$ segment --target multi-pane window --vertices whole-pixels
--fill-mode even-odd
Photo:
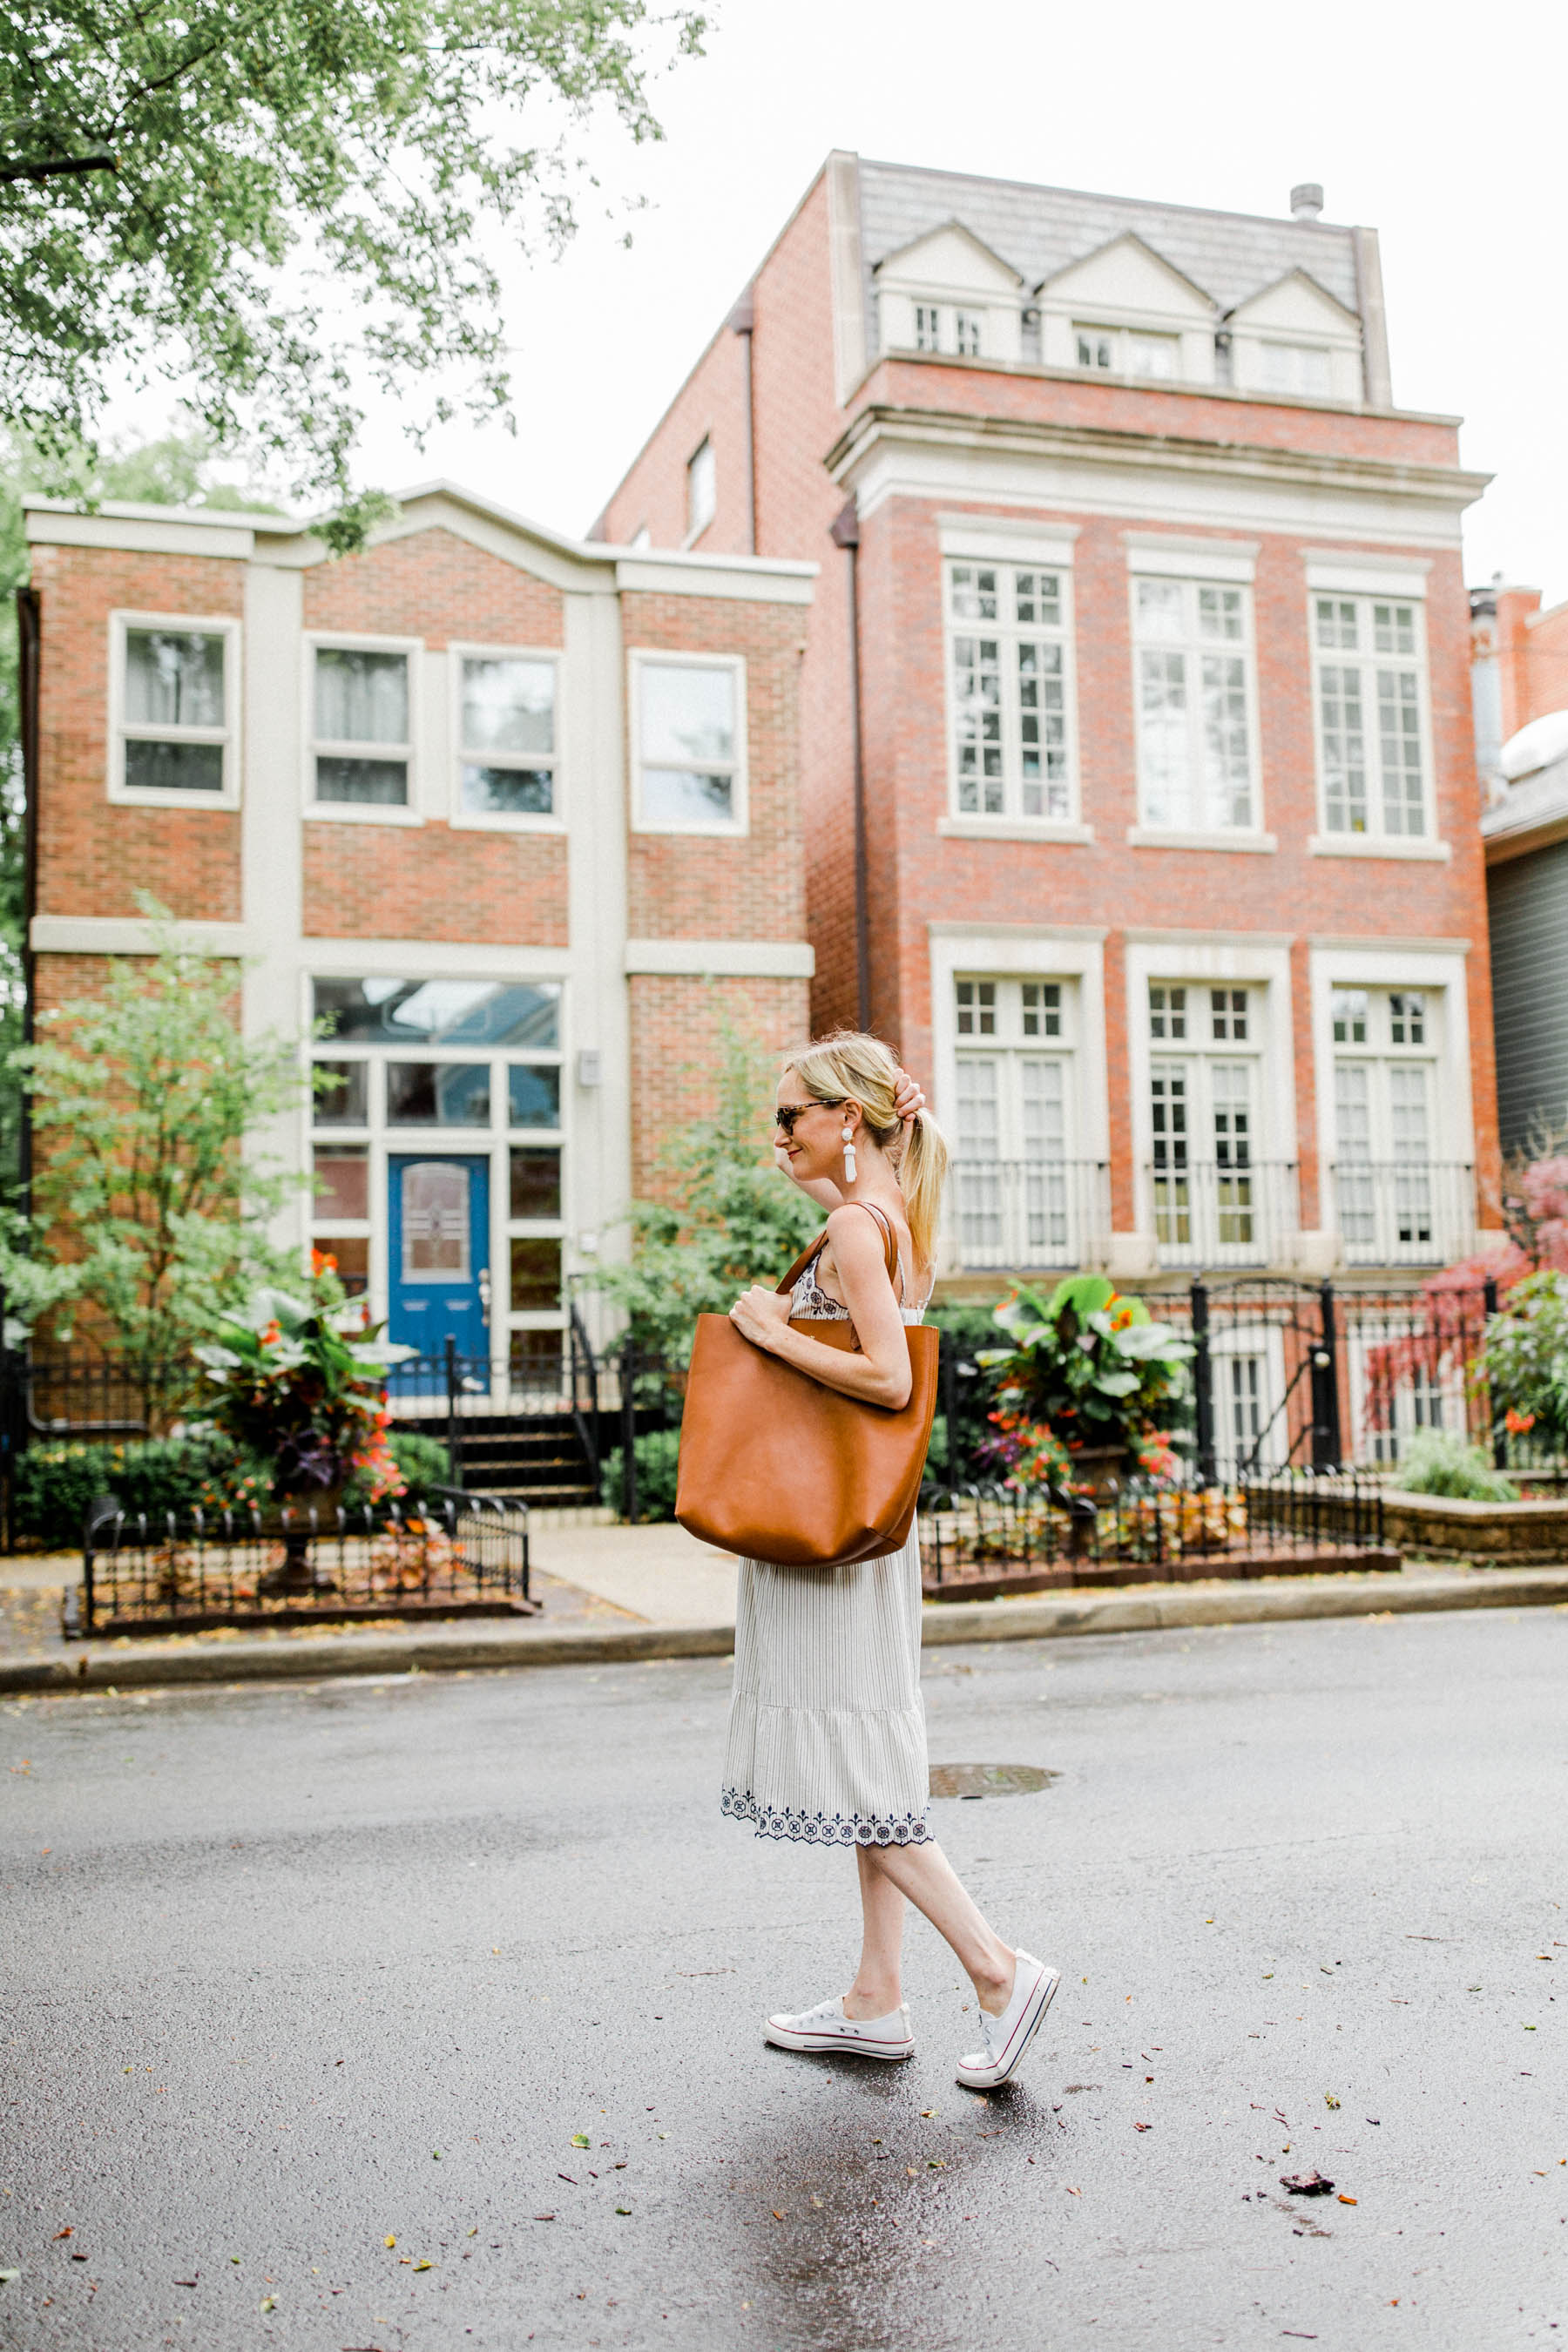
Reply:
[[[477,1157],[488,1163],[489,1199],[502,1205],[509,1289],[497,1283],[497,1304],[517,1331],[559,1325],[562,1311],[563,1119],[560,983],[365,977],[318,979],[314,985],[314,1240],[354,1288],[365,1287],[374,1234],[389,1233],[389,1188],[399,1184],[404,1254],[425,1252],[428,1271],[464,1274],[468,1262],[438,1266],[428,1252],[458,1236],[480,1265],[491,1255],[468,1224],[473,1197],[466,1171]]]
[[[1261,351],[1261,373],[1263,389],[1300,397],[1327,397],[1331,391],[1331,362],[1328,348],[1321,345],[1270,341],[1264,344]]]
[[[314,656],[314,785],[317,803],[405,806],[409,801],[408,776],[412,754],[408,654],[399,651],[320,646]]]
[[[698,538],[712,520],[716,510],[716,459],[711,441],[705,438],[689,461],[687,478],[687,534],[689,541]]]
[[[1122,373],[1144,380],[1173,381],[1180,375],[1181,343],[1178,335],[1140,330],[1075,324],[1073,329],[1076,363],[1080,369]]]
[[[1331,1027],[1334,1045],[1335,1182],[1339,1233],[1347,1255],[1368,1263],[1432,1253],[1440,1244],[1441,1202],[1434,1151],[1437,1111],[1435,1000],[1424,991],[1338,988],[1331,995]]]
[[[124,625],[121,643],[119,733],[120,783],[126,793],[154,793],[217,796],[225,792],[230,758],[228,653],[231,631],[183,625],[176,622],[160,625]]]
[[[946,306],[928,301],[914,304],[915,350],[925,354],[947,352],[962,356],[980,356],[983,347],[982,312],[965,309],[949,310]]]
[[[953,982],[957,1036],[955,1151],[960,1249],[966,1264],[1065,1262],[1074,1241],[1068,1170],[1071,1095],[1065,993],[1062,982],[960,977]]]
[[[460,663],[458,771],[459,806],[466,815],[550,815],[555,809],[556,722],[556,664],[546,656],[464,656]]]
[[[1065,820],[1073,814],[1068,706],[1068,604],[1066,578],[1056,571],[965,562],[948,565],[951,699],[957,814]]]
[[[1256,1053],[1233,1050],[1257,1042],[1252,992],[1244,988],[1208,989],[1153,982],[1149,990],[1149,1031],[1155,1050],[1150,1067],[1151,1171],[1156,1236],[1164,1255],[1253,1254],[1266,1239],[1257,1185],[1256,1151],[1258,1079]],[[1186,1045],[1187,1051],[1172,1055],[1172,1045]]]
[[[1142,822],[1151,828],[1205,832],[1251,827],[1258,822],[1252,767],[1247,599],[1240,587],[1142,576],[1134,582],[1140,779]]]
[[[637,768],[637,822],[645,829],[710,832],[742,830],[745,821],[743,784],[743,671],[731,661],[678,661],[640,655],[634,663]]]
[[[1342,595],[1317,595],[1313,601],[1324,831],[1331,835],[1419,838],[1428,832],[1424,741],[1424,685],[1420,606],[1413,602]]]

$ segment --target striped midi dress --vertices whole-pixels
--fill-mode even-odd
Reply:
[[[920,1678],[922,1604],[917,1525],[900,1551],[868,1561],[805,1569],[742,1559],[739,1568],[734,1677],[721,1801],[722,1811],[763,1837],[816,1844],[878,1845],[926,1843],[931,1838],[926,1727]],[[847,1319],[847,1310],[820,1288],[809,1265],[792,1293],[792,1318]],[[905,1308],[905,1323],[919,1322],[921,1310]]]

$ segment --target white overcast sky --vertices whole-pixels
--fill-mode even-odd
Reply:
[[[646,195],[628,250],[586,196],[584,230],[560,260],[517,265],[508,295],[519,435],[451,427],[412,452],[391,407],[368,418],[360,456],[364,478],[390,488],[447,473],[549,525],[583,533],[832,146],[882,159],[1218,208],[1285,215],[1295,181],[1323,182],[1327,220],[1373,224],[1381,234],[1395,398],[1403,406],[1461,415],[1463,461],[1497,478],[1467,522],[1467,573],[1473,583],[1498,572],[1568,598],[1568,499],[1563,455],[1568,325],[1563,299],[1563,102],[1568,16],[1560,0],[1516,0],[1492,12],[1396,0],[1321,0],[1310,10],[1225,0],[1181,9],[1160,0],[1097,6],[1028,0],[717,0],[705,58],[681,62],[654,92],[667,141],[635,152],[607,122],[590,132],[587,153],[606,188]]]

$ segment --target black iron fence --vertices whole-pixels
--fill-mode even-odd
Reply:
[[[538,1612],[530,1591],[528,1514],[500,1498],[443,1491],[355,1514],[340,1507],[129,1515],[107,1498],[89,1514],[84,1532],[82,1585],[70,1598],[68,1633],[108,1635],[197,1631],[205,1627],[288,1625],[318,1621]]]
[[[921,1518],[922,1578],[931,1598],[973,1599],[1058,1587],[1258,1577],[1355,1570],[1397,1570],[1400,1557],[1384,1540],[1381,1485],[1364,1474],[1336,1471],[1191,1483],[1131,1479],[1096,1497],[1057,1488],[1020,1493],[1000,1488],[938,1493]]]

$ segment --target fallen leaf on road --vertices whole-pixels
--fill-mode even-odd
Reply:
[[[1337,2199],[1342,2205],[1354,2206],[1358,2203],[1358,2199],[1341,2193]]]
[[[553,2212],[537,2213],[532,2217],[536,2222],[553,2221],[556,2217]]]
[[[623,2217],[631,2217],[631,2209],[618,2207],[615,2209],[617,2215]]]
[[[770,2209],[773,2218],[779,2221],[783,2221],[786,2217],[784,2212],[775,2209]]]
[[[72,2234],[72,2225],[67,2225],[54,2234],[55,2241],[69,2238]]]
[[[395,2248],[397,2242],[395,2234],[387,2234],[384,2241],[384,2246],[389,2249]]]
[[[0,2269],[0,2284],[12,2283],[20,2277],[21,2273],[19,2270],[15,2268]]]
[[[566,2176],[563,2172],[558,2172],[557,2178],[567,2182],[571,2185],[578,2185],[574,2176]]]
[[[1315,2169],[1290,2176],[1280,2176],[1280,2183],[1289,2192],[1304,2196],[1321,2196],[1332,2191],[1334,2185],[1331,2180]]]
[[[1331,2110],[1338,2110],[1342,2105],[1340,2099],[1332,2094],[1325,2094],[1325,2105]]]
[[[1148,2122],[1134,2122],[1132,2127],[1140,2133],[1147,2131],[1152,2127]]]
[[[189,2288],[194,2288],[198,2284],[199,2273],[187,2279],[184,2278],[176,2278],[173,2282],[175,2285]]]
[[[271,2313],[276,2307],[276,2298],[271,2295],[262,2299],[258,2307],[262,2314]]]
[[[411,2265],[416,2273],[429,2271],[433,2266],[429,2259],[421,2259]]]
[[[587,2148],[591,2144],[588,2135],[579,2132],[572,2136],[570,2144],[575,2147]]]

